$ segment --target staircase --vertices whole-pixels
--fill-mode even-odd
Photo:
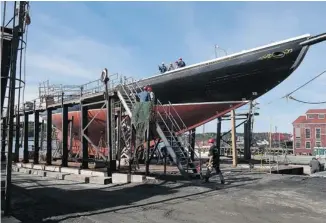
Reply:
[[[130,118],[132,117],[132,111],[134,106],[137,101],[136,100],[136,93],[137,93],[136,89],[135,89],[128,85],[119,85],[118,87],[117,94],[123,106],[127,113]]]
[[[176,133],[181,131],[181,129],[174,117],[178,118],[181,123],[185,126],[183,122],[180,117],[171,105],[168,105],[168,109],[164,108],[163,114],[156,112],[156,120],[155,129],[157,133],[165,145],[168,153],[172,158],[174,163],[176,164],[181,174],[186,177],[195,176],[199,176],[195,163],[191,160],[189,155],[189,151],[194,150],[189,143],[187,138],[181,136],[177,136]],[[118,86],[117,94],[122,104],[130,118],[132,117],[132,113],[134,106],[136,102],[136,94],[142,90],[135,82],[131,84],[126,84]],[[127,136],[129,142],[131,133],[127,132],[123,132],[123,135]],[[163,107],[160,101],[157,99],[159,105]],[[173,110],[173,116],[170,110]]]
[[[129,117],[124,117],[121,121],[121,137],[123,140],[125,145],[120,154],[121,154],[120,157],[130,160],[131,150],[131,144],[132,128],[131,123],[132,113],[134,106],[137,101],[136,100],[136,96],[137,90],[125,84],[120,84],[122,85],[117,86],[117,95],[124,108],[126,112]]]
[[[174,116],[172,115],[171,110],[172,105],[169,105],[164,108],[164,114],[157,112],[156,130],[158,134],[164,143],[168,153],[172,157],[173,161],[177,166],[181,174],[186,177],[195,176],[199,175],[195,163],[191,160],[189,152],[193,149],[186,138],[181,136],[175,135],[182,130],[174,117],[175,116],[179,117],[174,109]],[[158,99],[158,105],[162,106],[162,105]]]

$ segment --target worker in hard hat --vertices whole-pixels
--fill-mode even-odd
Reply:
[[[213,170],[214,168],[215,170],[217,175],[218,173],[221,181],[221,185],[225,183],[224,178],[220,169],[220,156],[219,151],[216,145],[215,141],[216,140],[212,138],[208,140],[208,142],[210,147],[208,157],[209,155],[209,160],[207,166],[207,171],[205,177],[205,181],[208,182],[211,175],[210,175]]]
[[[147,86],[147,93],[148,91],[150,98],[149,96],[150,101],[154,101],[153,102],[155,101],[155,96],[151,86]]]
[[[164,62],[163,61],[161,66],[159,66],[159,69],[161,73],[165,73],[167,71],[167,67],[166,67]]]
[[[182,58],[179,58],[178,65],[178,67],[182,68],[180,67],[185,67],[186,65],[184,61],[183,62]]]
[[[155,109],[153,109],[156,103],[156,100],[155,95],[153,91],[151,86],[147,86],[147,91],[149,95],[149,102],[150,100],[152,105],[151,110],[150,122],[153,124],[154,121],[155,123],[156,117]]]
[[[142,89],[144,90],[139,93],[137,93],[138,98],[139,96],[139,101],[142,102],[146,102],[150,100],[150,96],[148,91],[147,90],[148,86],[146,86]]]

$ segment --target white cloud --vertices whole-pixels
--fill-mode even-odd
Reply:
[[[77,79],[79,82],[79,78],[84,79],[90,80],[94,79],[90,74],[94,73],[97,71],[95,69],[85,69],[82,64],[75,60],[69,59],[65,59],[60,55],[46,55],[29,53],[28,58],[30,62],[28,64],[29,69],[37,72],[42,78],[46,78],[51,80],[55,79],[59,77],[61,81],[63,77],[68,77],[72,79]],[[57,74],[54,77],[53,74]],[[97,72],[99,73],[99,69]]]
[[[69,23],[62,24],[58,18],[36,12],[40,11],[38,9],[33,15],[33,23],[29,29],[29,34],[27,54],[27,75],[26,79],[28,92],[28,99],[36,98],[38,93],[38,83],[44,81],[48,80],[52,83],[57,84],[83,84],[100,78],[101,71],[106,67],[110,73],[120,73],[131,76],[135,72],[132,68],[137,68],[137,65],[133,58],[131,49],[115,43],[109,44],[104,43],[90,37],[89,32],[86,30],[83,32],[74,28],[73,24]],[[85,14],[81,16],[86,16],[92,18],[93,14]],[[75,7],[75,14],[80,8]]]

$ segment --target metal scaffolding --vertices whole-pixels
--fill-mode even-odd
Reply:
[[[1,169],[6,169],[1,177],[5,176],[5,182],[2,181],[2,196],[4,199],[4,214],[9,216],[11,203],[11,181],[12,161],[18,161],[20,144],[19,140],[20,130],[20,116],[17,115],[20,109],[19,105],[25,93],[20,91],[24,89],[25,82],[23,77],[27,42],[27,30],[30,23],[29,10],[29,3],[25,1],[13,2],[13,5],[7,2],[3,2],[2,12],[1,41],[2,58],[1,63],[1,88],[2,94],[1,98],[2,136],[1,161],[6,163],[1,163]],[[15,145],[15,151],[13,154],[13,142],[14,136],[16,136]],[[16,116],[16,123],[14,123],[14,117]],[[15,108],[15,103],[19,106]]]

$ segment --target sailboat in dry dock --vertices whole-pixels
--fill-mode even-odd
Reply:
[[[134,89],[150,85],[161,103],[156,106],[157,110],[162,112],[167,107],[174,109],[177,120],[183,120],[179,124],[183,132],[197,127],[227,113],[231,110],[245,105],[249,100],[253,100],[263,95],[275,87],[283,81],[293,72],[299,67],[309,49],[310,46],[326,40],[326,34],[314,36],[308,34],[292,38],[211,60],[170,71],[127,84]],[[88,127],[88,136],[95,145],[101,140],[101,132],[106,130],[106,110],[92,109],[87,111],[90,119],[96,116],[96,121],[92,122]],[[79,104],[69,108],[68,118],[74,117],[73,130],[75,136],[73,144],[75,148],[79,147],[80,141],[80,129],[81,117]],[[57,109],[52,116],[53,124],[60,133],[62,125],[62,113],[61,109]],[[48,91],[39,96],[47,99],[51,98],[51,92],[47,90]],[[118,86],[112,82],[112,88]]]

